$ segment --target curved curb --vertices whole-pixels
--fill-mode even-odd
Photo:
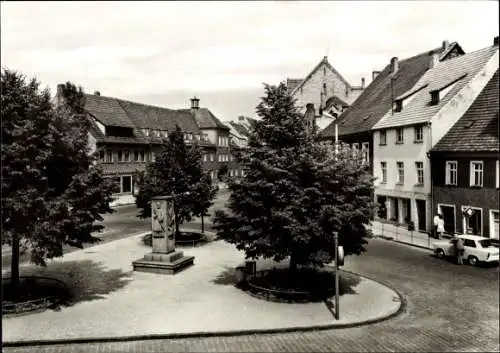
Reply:
[[[166,334],[153,334],[113,337],[82,338],[70,339],[42,340],[20,341],[3,342],[2,347],[14,347],[52,345],[58,345],[100,343],[121,342],[147,340],[159,340],[195,338],[217,337],[238,336],[264,334],[273,334],[299,332],[322,331],[326,330],[350,328],[373,324],[388,320],[397,316],[406,311],[407,306],[407,302],[400,292],[396,290],[391,286],[367,276],[358,274],[354,272],[345,270],[340,270],[375,282],[390,289],[398,295],[400,304],[398,310],[382,316],[375,318],[357,322],[340,324],[338,323],[300,327],[279,328],[273,329],[257,329],[209,332],[176,333]]]

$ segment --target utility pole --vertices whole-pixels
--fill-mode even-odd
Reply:
[[[335,316],[336,320],[339,320],[339,280],[338,271],[339,267],[338,248],[338,232],[333,232],[334,239],[335,255]]]

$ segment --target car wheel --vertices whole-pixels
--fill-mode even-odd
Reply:
[[[478,259],[476,258],[478,257],[473,256],[469,256],[468,260],[469,264],[473,266],[477,266],[479,263]]]
[[[444,258],[445,256],[445,254],[443,250],[441,249],[437,249],[436,252],[435,251],[437,257],[440,258]]]

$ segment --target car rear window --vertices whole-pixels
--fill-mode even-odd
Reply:
[[[491,241],[488,239],[482,239],[484,240],[480,240],[479,242],[481,246],[481,247],[485,248],[489,247],[493,245]]]

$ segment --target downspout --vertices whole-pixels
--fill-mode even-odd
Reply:
[[[430,147],[428,152],[426,153],[429,160],[430,185],[430,195],[431,207],[431,211],[427,226],[431,223],[431,230],[433,226],[433,215],[435,211],[434,210],[433,187],[433,182],[432,163],[431,152],[429,151],[433,148],[432,141],[432,124],[430,120],[427,124],[428,128],[428,132],[429,138],[428,137],[429,145]]]

